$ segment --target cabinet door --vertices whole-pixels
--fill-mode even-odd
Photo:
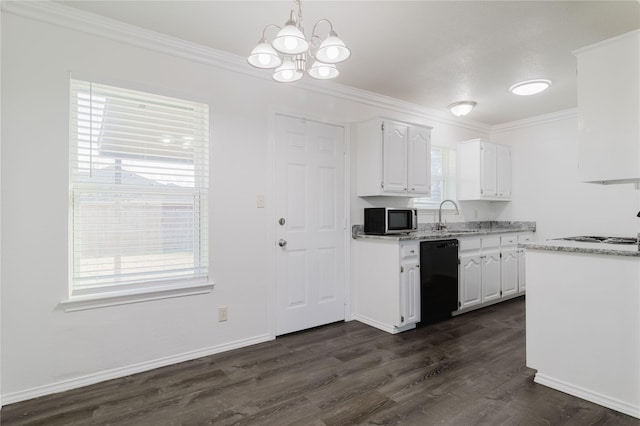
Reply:
[[[500,275],[501,271],[500,264],[500,253],[497,251],[483,252],[481,259],[482,270],[481,274],[482,278],[482,303],[500,298],[501,279]]]
[[[400,321],[399,326],[415,323],[420,321],[420,277],[419,264],[414,260],[402,262],[401,266],[400,289]]]
[[[496,183],[497,195],[498,197],[507,199],[511,197],[511,151],[509,147],[505,146],[497,146],[497,160]]]
[[[503,297],[513,295],[518,292],[518,251],[515,247],[501,251],[501,288]]]
[[[395,194],[407,192],[407,151],[408,141],[407,126],[395,122],[385,121],[383,135],[383,192]]]
[[[525,293],[526,287],[526,250],[522,249],[518,249],[518,293]]]
[[[480,193],[481,197],[495,197],[497,193],[497,145],[486,143],[482,143],[480,156],[481,164],[481,186]]]
[[[476,305],[481,303],[482,292],[481,291],[481,260],[479,255],[475,253],[473,254],[460,254],[459,276],[460,288],[459,287],[460,308],[464,308]]]
[[[430,130],[425,128],[417,127],[409,127],[408,154],[408,189],[409,195],[430,196],[430,164],[431,160],[430,145]]]

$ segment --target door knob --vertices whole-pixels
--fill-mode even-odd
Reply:
[[[287,241],[283,239],[281,239],[278,241],[278,245],[281,247],[285,247],[287,243]]]

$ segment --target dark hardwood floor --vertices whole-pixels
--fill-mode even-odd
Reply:
[[[355,321],[330,325],[281,337],[272,341],[66,392],[5,406],[1,412],[1,425],[279,425],[580,425],[640,425],[639,420],[534,383],[534,371],[525,367],[525,334],[524,299],[521,298],[456,317],[450,320],[397,335],[391,335]]]

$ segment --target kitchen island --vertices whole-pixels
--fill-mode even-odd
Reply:
[[[527,253],[526,341],[527,366],[536,370],[535,382],[635,417],[640,418],[640,253],[637,245],[613,245],[557,240],[522,244]]]

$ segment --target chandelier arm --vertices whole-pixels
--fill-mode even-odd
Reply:
[[[329,20],[325,18],[318,20],[313,26],[311,38],[312,38],[315,36],[319,38],[319,36],[315,34],[317,26],[321,23],[324,22],[328,23],[330,27],[330,31],[329,32],[333,31],[333,26],[330,20]]]
[[[281,27],[277,25],[273,24],[269,24],[263,29],[262,38],[264,40],[266,40],[266,31],[270,28],[277,28],[279,31],[281,28]]]

